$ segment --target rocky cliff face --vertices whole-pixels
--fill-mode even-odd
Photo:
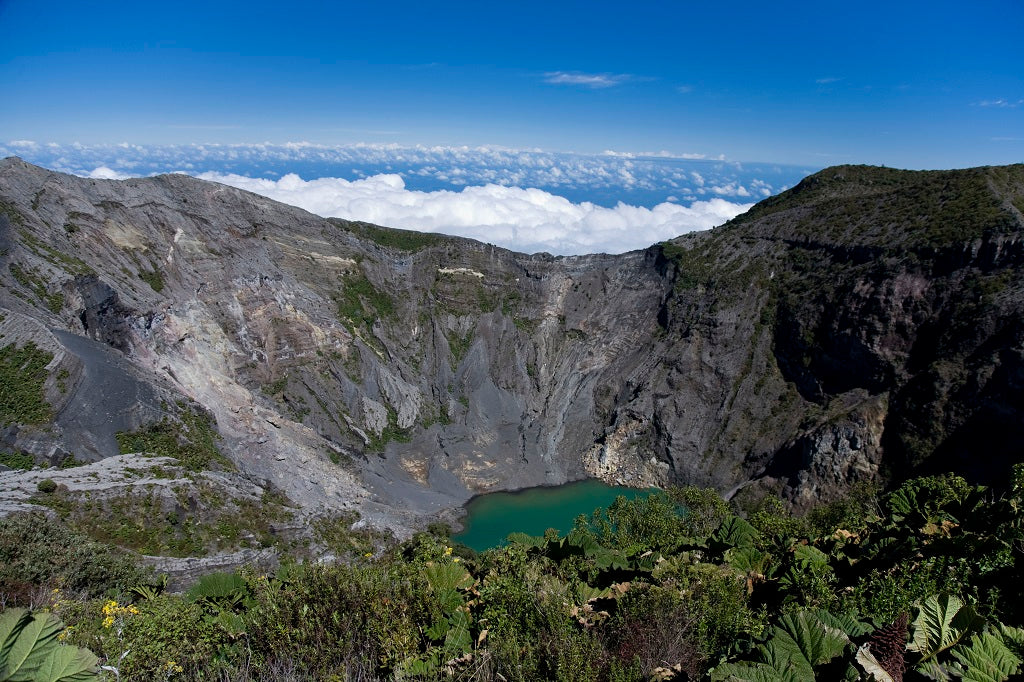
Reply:
[[[187,410],[204,410],[215,418],[222,450],[243,474],[311,508],[357,508],[372,522],[402,526],[458,505],[475,493],[596,476],[636,484],[695,483],[752,494],[776,491],[801,506],[836,493],[851,481],[953,466],[978,477],[1001,474],[1024,428],[1021,242],[1024,172],[1021,166],[934,174],[845,167],[824,171],[721,228],[620,256],[530,257],[472,241],[320,218],[243,191],[178,175],[117,182],[66,177],[10,159],[0,162],[0,332],[5,343],[34,342],[53,351],[46,392],[54,417],[46,425],[6,424],[3,447],[52,458],[62,451],[90,461],[118,454],[114,435]]]

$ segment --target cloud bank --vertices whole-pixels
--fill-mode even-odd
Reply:
[[[400,175],[384,174],[353,181],[333,177],[307,181],[292,173],[277,180],[254,178],[234,174],[204,173],[197,176],[250,191],[305,209],[322,216],[360,220],[393,227],[464,236],[518,251],[569,255],[600,252],[619,253],[644,247],[683,233],[712,228],[747,210],[751,204],[735,204],[719,198],[695,202],[688,207],[666,202],[647,208],[620,203],[610,209],[587,202],[575,203],[542,190],[491,185],[467,187],[457,192],[446,190],[428,192],[408,190]]]
[[[458,191],[467,186],[492,185],[539,188],[578,203],[589,202],[610,208],[622,203],[651,208],[663,202],[682,203],[719,198],[739,203],[756,200],[786,189],[817,168],[758,163],[740,163],[697,152],[648,151],[644,152],[609,150],[596,154],[482,146],[439,146],[380,144],[325,145],[307,142],[236,144],[199,144],[165,145],[52,143],[20,140],[0,142],[0,157],[15,154],[34,164],[86,177],[102,167],[115,174],[136,177],[171,172],[236,174],[253,178],[279,178],[291,172],[305,178],[337,177],[352,181],[382,174],[399,174],[409,189],[426,191],[447,190]]]
[[[15,154],[34,164],[86,177],[112,179],[181,171],[255,191],[323,215],[363,220],[398,227],[463,235],[520,251],[546,251],[558,254],[629,251],[696,229],[706,229],[728,220],[753,202],[786,189],[815,169],[766,163],[740,163],[694,152],[608,150],[595,154],[484,146],[441,146],[378,144],[326,145],[312,142],[160,145],[62,143],[17,140],[0,143],[0,156]]]

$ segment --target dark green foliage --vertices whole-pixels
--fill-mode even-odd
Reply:
[[[427,622],[424,600],[425,590],[422,576],[410,567],[396,564],[358,566],[307,566],[296,579],[258,579],[254,587],[254,605],[246,614],[248,641],[254,663],[259,666],[270,666],[280,660],[290,660],[313,679],[325,679],[345,671],[355,679],[385,678],[405,660],[420,651],[424,635],[415,624]]]
[[[37,485],[37,489],[40,493],[47,494],[54,493],[57,489],[57,485],[51,478],[45,478],[47,479],[40,480]]]
[[[117,664],[122,679],[156,680],[167,679],[180,668],[192,679],[203,679],[207,676],[200,671],[216,669],[218,652],[227,653],[231,649],[232,637],[200,604],[177,597],[160,595],[153,599],[141,601],[137,606],[139,613],[124,618],[120,637],[113,637],[110,629],[105,631],[103,652],[111,663]],[[171,661],[177,666],[167,666]]]
[[[377,289],[366,277],[363,273],[350,274],[343,278],[341,291],[332,296],[336,303],[339,319],[348,324],[371,327],[378,317],[392,317],[396,314],[395,303],[391,297]]]
[[[195,602],[204,602],[222,608],[233,608],[240,604],[247,596],[248,590],[246,583],[238,573],[211,573],[201,577],[187,592],[186,597]]]
[[[44,384],[48,375],[46,367],[53,359],[53,354],[38,348],[32,341],[19,348],[11,344],[0,349],[0,424],[5,426],[14,423],[25,425],[34,425],[48,423],[52,418],[52,409],[44,396]]]
[[[282,393],[286,389],[288,382],[288,378],[287,375],[265,385],[261,386],[261,391],[268,396],[276,396]]]
[[[86,465],[89,462],[79,460],[69,453],[60,459],[58,466],[61,469],[68,469]]]
[[[474,335],[471,329],[465,336],[461,336],[454,332],[449,332],[446,336],[451,354],[451,365],[454,372],[458,366],[466,355],[472,345]]]
[[[813,207],[815,216],[828,217],[827,221],[815,220],[817,230],[827,225],[831,235],[852,242],[867,237],[885,237],[889,226],[897,225],[907,248],[923,248],[941,246],[999,233],[1015,228],[1015,218],[1003,207],[1003,198],[991,188],[994,176],[1003,173],[1013,176],[1019,184],[1024,165],[1004,168],[981,168],[962,171],[907,171],[867,166],[838,166],[827,169],[804,179],[794,188],[759,203],[752,209],[729,224],[734,225],[746,224],[778,212],[792,209]],[[799,220],[791,220],[796,226],[796,233],[800,232]]]
[[[346,221],[338,219],[331,219],[332,222],[348,230],[361,237],[370,239],[378,244],[386,247],[408,252],[413,252],[437,245],[442,245],[452,239],[443,235],[383,227],[356,221]]]
[[[174,457],[188,470],[197,471],[208,470],[217,468],[230,470],[234,468],[230,461],[222,455],[217,447],[218,436],[211,416],[183,405],[179,414],[174,417],[168,417],[133,432],[120,432],[116,435],[121,453],[143,453],[155,456]]]
[[[158,293],[162,291],[164,287],[163,277],[159,271],[155,269],[151,271],[143,270],[139,270],[139,278],[148,284],[154,291]]]
[[[63,525],[40,514],[14,514],[0,519],[0,594],[6,595],[7,603],[19,603],[31,598],[34,587],[60,587],[72,593],[82,591],[93,596],[101,594],[110,589],[126,591],[132,586],[143,581],[146,574],[137,567],[133,561],[107,545],[97,543]]]
[[[297,679],[328,679],[635,680],[665,679],[778,681],[883,679],[916,680],[924,673],[940,679],[1003,680],[1020,673],[1024,644],[1018,583],[1024,532],[1024,490],[1016,484],[1002,496],[972,487],[954,476],[913,479],[888,495],[841,500],[800,518],[769,504],[743,519],[711,492],[688,488],[616,503],[580,520],[568,535],[510,536],[509,545],[478,554],[451,547],[444,529],[420,533],[396,549],[366,557],[360,539],[342,536],[338,543],[351,565],[285,565],[276,576],[224,574],[208,577],[183,597],[164,597],[141,589],[140,614],[124,616],[124,637],[93,627],[90,643],[110,658],[131,647],[125,668],[156,677],[160,658],[184,662],[180,679],[269,679],[286,669]],[[64,618],[90,632],[83,614]],[[326,528],[348,528],[352,517]]]
[[[397,421],[397,413],[393,407],[386,405],[388,419],[380,434],[376,434],[371,431],[367,434],[370,440],[366,450],[373,452],[379,452],[383,451],[387,444],[392,441],[404,443],[410,442],[412,435],[409,429],[403,429],[398,426]]]
[[[26,470],[35,467],[35,461],[33,457],[26,453],[0,453],[0,465],[13,469],[19,469]]]
[[[621,496],[606,509],[596,510],[590,519],[577,521],[577,529],[587,532],[602,546],[624,550],[633,549],[638,551],[659,550],[672,550],[692,540],[686,519],[687,513],[667,493],[657,493],[631,500]]]

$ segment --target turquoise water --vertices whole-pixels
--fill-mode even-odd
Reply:
[[[587,480],[559,486],[530,488],[519,491],[491,493],[474,498],[467,506],[467,516],[464,520],[464,530],[452,539],[480,551],[502,544],[509,533],[518,531],[533,535],[542,535],[548,528],[555,528],[563,535],[572,529],[575,518],[581,514],[590,514],[595,508],[608,506],[620,495],[632,499],[649,494],[649,490],[612,486],[597,480]]]

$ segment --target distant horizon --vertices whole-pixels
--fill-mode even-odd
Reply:
[[[837,161],[833,163],[814,163],[772,160],[759,158],[735,158],[721,154],[713,155],[666,150],[604,149],[600,151],[586,151],[570,148],[555,148],[533,145],[511,146],[494,143],[464,144],[427,142],[409,143],[360,141],[340,143],[329,143],[306,140],[284,139],[280,142],[264,140],[226,142],[213,140],[158,143],[122,140],[90,142],[42,139],[0,139],[0,153],[9,156],[20,156],[19,149],[23,147],[81,148],[92,149],[140,148],[167,149],[205,148],[248,149],[263,147],[336,150],[345,149],[412,150],[449,150],[539,153],[587,157],[601,157],[644,160],[679,160],[692,162],[787,166],[822,170],[833,166],[854,165],[885,167],[898,170],[921,171],[963,170],[973,168],[1024,164],[1024,148],[1020,159],[1001,161],[984,161],[928,165],[902,164],[857,160]]]
[[[520,252],[568,255],[628,252],[690,232],[715,228],[749,209],[754,203],[788,189],[822,167],[741,162],[666,153],[605,152],[597,154],[514,149],[493,145],[451,147],[370,143],[333,146],[306,142],[282,144],[68,145],[21,140],[0,143],[0,157],[14,156],[48,169],[94,179],[122,179],[176,172],[241,188],[328,217],[360,220],[384,226],[467,237]]]
[[[590,154],[518,150],[489,146],[316,145],[302,142],[283,145],[62,145],[21,140],[0,144],[0,156],[16,155],[36,165],[84,177],[114,180],[176,171],[252,191],[323,216],[365,221],[392,227],[468,237],[521,252],[547,252],[559,255],[630,251],[692,231],[710,229],[747,210],[756,201],[790,187],[816,168],[775,164],[748,164],[712,159],[617,153]]]

